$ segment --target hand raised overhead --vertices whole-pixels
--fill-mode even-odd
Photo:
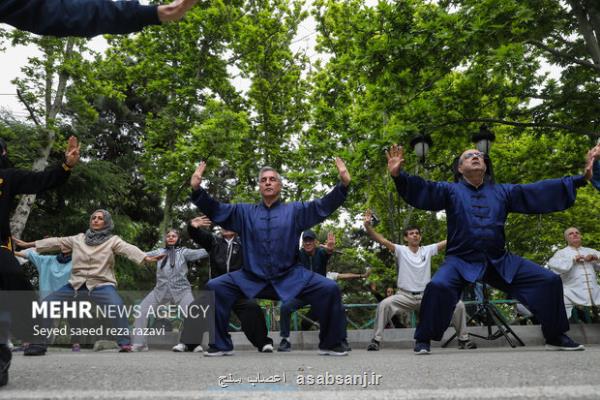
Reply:
[[[350,174],[349,173],[344,162],[341,158],[337,157],[336,157],[335,161],[336,167],[337,167],[340,179],[343,185],[347,187],[349,184],[351,180]]]
[[[73,168],[78,162],[80,157],[80,145],[77,138],[74,136],[70,136],[68,140],[67,150],[65,152],[65,163],[69,168]]]
[[[157,11],[159,20],[162,22],[166,22],[175,21],[181,19],[185,14],[188,11],[199,1],[197,0],[176,0],[171,3],[164,5],[159,5]]]
[[[201,161],[198,165],[196,169],[191,178],[190,183],[191,185],[193,190],[198,190],[202,181],[202,177],[206,167],[206,163],[205,161]]]
[[[396,144],[393,144],[389,150],[386,150],[387,164],[388,170],[393,177],[395,177],[399,175],[402,169],[404,162],[405,162],[404,157],[404,152],[403,147]]]

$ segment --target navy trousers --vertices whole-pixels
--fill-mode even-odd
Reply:
[[[492,266],[488,265],[481,280],[486,283],[509,294],[513,298],[526,305],[530,310],[540,321],[543,334],[547,341],[555,338],[569,330],[569,325],[564,305],[562,282],[560,276],[528,260],[523,260],[520,265],[511,283],[506,282]],[[420,309],[419,322],[414,336],[417,341],[441,340],[450,323],[455,306],[459,299],[463,288],[468,283],[461,275],[457,263],[447,259],[426,287]]]
[[[346,336],[346,320],[341,298],[341,292],[335,281],[326,278],[318,274],[313,275],[298,295],[297,298],[311,305],[316,312],[320,322],[319,349],[330,349],[340,345]],[[206,286],[208,290],[214,291],[216,304],[215,329],[215,341],[213,345],[217,350],[228,351],[233,349],[232,341],[227,329],[230,313],[233,305],[237,299],[245,297],[241,289],[227,273],[209,281]],[[280,298],[273,286],[269,284],[255,297],[276,300]]]

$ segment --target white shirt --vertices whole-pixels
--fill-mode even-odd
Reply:
[[[397,288],[411,292],[422,292],[431,279],[431,258],[438,254],[438,249],[437,244],[433,244],[419,247],[416,253],[413,253],[408,246],[402,245],[394,244],[395,250],[395,255],[398,271]]]
[[[600,305],[600,289],[598,282],[596,271],[600,269],[600,261],[586,262],[574,262],[574,257],[578,255],[586,256],[590,254],[600,257],[600,252],[590,248],[581,247],[577,248],[569,246],[555,252],[555,254],[548,262],[550,269],[559,274],[563,282],[564,295],[566,304],[585,305],[585,306]]]

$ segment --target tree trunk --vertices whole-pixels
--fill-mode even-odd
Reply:
[[[32,171],[42,171],[47,166],[49,157],[56,138],[55,131],[51,128],[53,121],[61,110],[69,76],[66,72],[61,72],[58,77],[58,83],[54,99],[52,99],[53,83],[54,81],[51,69],[47,73],[45,81],[45,126],[41,127],[47,134],[46,146],[41,150],[40,155],[33,163]],[[32,207],[36,200],[37,195],[26,195],[21,198],[17,207],[10,221],[11,231],[14,236],[20,238],[26,226]],[[64,50],[64,59],[68,59],[72,55],[75,40],[71,38],[67,40]],[[49,59],[52,55],[46,54]],[[25,104],[30,110],[32,108]]]

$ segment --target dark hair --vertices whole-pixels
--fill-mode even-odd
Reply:
[[[415,225],[408,225],[403,231],[403,236],[407,236],[408,232],[413,230],[417,230],[421,235],[421,231],[419,227]]]

